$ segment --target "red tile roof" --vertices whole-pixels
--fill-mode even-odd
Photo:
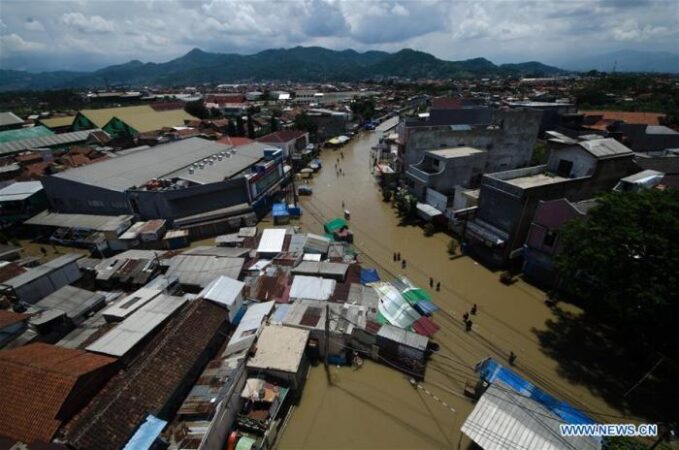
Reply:
[[[579,112],[582,113],[586,116],[603,116],[601,120],[612,121],[623,121],[626,123],[633,124],[660,125],[659,120],[667,115],[662,113],[652,112],[637,112],[615,111],[584,110]]]
[[[0,330],[8,326],[28,319],[30,316],[26,314],[11,312],[13,311],[0,310]]]
[[[436,333],[441,327],[437,325],[429,318],[424,316],[419,319],[413,323],[413,330],[417,333],[429,337]]]
[[[119,372],[90,404],[65,427],[65,436],[71,446],[79,450],[113,448],[122,448],[149,412],[166,420],[168,412],[177,401],[181,401],[187,387],[194,382],[203,367],[225,341],[228,322],[226,310],[210,301],[196,300],[171,319],[147,345],[133,364],[126,370]]]
[[[0,398],[2,402],[0,409],[0,433],[7,437],[29,443],[38,439],[49,442],[61,425],[60,411],[81,377],[85,375],[114,363],[115,359],[78,350],[68,349],[41,343],[35,343],[14,349],[0,352]]]
[[[228,104],[236,104],[245,103],[246,99],[244,95],[240,94],[234,94],[230,95],[208,95],[205,99],[205,103],[213,103],[221,105]]]
[[[431,107],[434,109],[458,109],[462,107],[463,103],[461,99],[444,97],[434,98],[431,101]]]
[[[256,140],[260,142],[277,143],[286,143],[300,138],[304,136],[308,132],[297,130],[281,130],[261,137]]]
[[[8,264],[3,265],[5,266],[0,267],[0,284],[23,273],[27,270],[15,262],[11,262]]]
[[[222,144],[231,145],[235,147],[248,144],[254,142],[254,141],[248,138],[244,137],[237,137],[225,136],[220,139],[217,142]]]

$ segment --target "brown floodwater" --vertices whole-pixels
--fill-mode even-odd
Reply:
[[[435,303],[442,309],[433,318],[442,328],[434,337],[441,347],[440,352],[429,361],[423,386],[429,393],[412,387],[405,375],[384,365],[369,363],[357,371],[346,367],[332,369],[333,384],[329,387],[322,367],[313,368],[301,399],[277,446],[282,450],[323,449],[420,449],[467,448],[470,442],[459,429],[474,405],[462,395],[465,381],[477,381],[472,366],[481,359],[491,355],[504,363],[511,350],[517,355],[517,371],[561,399],[575,406],[608,414],[621,414],[581,385],[575,385],[557,374],[558,363],[542,352],[535,331],[544,329],[546,320],[554,318],[553,312],[544,305],[545,293],[521,280],[510,286],[499,283],[499,273],[490,271],[467,256],[450,260],[446,251],[449,237],[442,232],[426,238],[419,227],[400,225],[392,207],[383,201],[370,169],[370,147],[376,143],[382,130],[397,123],[392,119],[373,133],[362,133],[340,150],[326,150],[322,152],[323,169],[309,181],[314,195],[302,199],[303,216],[300,223],[305,230],[321,233],[323,221],[342,215],[342,201],[351,213],[350,227],[363,264],[377,268],[382,278],[388,280],[401,273],[420,286],[428,288],[430,276],[441,283],[441,292],[432,292]],[[460,316],[474,304],[479,305],[472,332],[464,332]],[[402,271],[392,257],[397,250],[407,262],[407,268]],[[338,157],[345,176],[337,176],[334,167]]]

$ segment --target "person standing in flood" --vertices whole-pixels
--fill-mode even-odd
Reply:
[[[429,284],[430,288],[433,288],[434,284],[434,281],[432,277],[430,277],[429,280]]]
[[[477,304],[473,304],[473,305],[470,312],[471,312],[471,315],[476,315],[477,311]]]
[[[405,269],[407,265],[407,263],[405,259],[403,259],[401,263],[402,270],[403,269]]]
[[[436,291],[440,291],[440,287],[441,283],[439,282],[437,282],[436,285]]]

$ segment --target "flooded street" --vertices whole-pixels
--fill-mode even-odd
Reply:
[[[542,352],[535,331],[544,329],[546,321],[555,316],[544,304],[545,293],[521,281],[507,287],[499,282],[499,273],[492,272],[465,256],[450,260],[446,251],[449,237],[441,232],[427,238],[420,227],[401,227],[390,204],[383,202],[369,167],[370,147],[376,143],[383,129],[396,123],[394,119],[373,133],[365,133],[357,137],[341,150],[345,155],[340,164],[346,175],[337,177],[333,167],[341,151],[323,150],[323,169],[310,181],[314,195],[302,199],[303,215],[301,225],[307,230],[321,234],[323,221],[342,215],[342,201],[351,212],[350,227],[354,234],[354,242],[363,264],[377,268],[382,278],[388,280],[401,273],[420,286],[428,289],[430,276],[441,283],[441,292],[432,292],[434,302],[442,309],[433,316],[441,329],[434,337],[442,348],[428,363],[423,389],[413,388],[405,375],[386,366],[370,363],[356,371],[346,367],[332,369],[334,385],[328,386],[322,366],[313,369],[301,399],[280,441],[279,448],[284,450],[319,449],[416,449],[467,448],[469,440],[462,436],[459,429],[474,405],[462,395],[465,381],[477,381],[471,367],[482,358],[492,356],[505,364],[510,351],[517,355],[517,371],[556,396],[602,420],[606,418],[593,413],[620,414],[583,386],[573,384],[557,374],[558,363]],[[460,317],[475,304],[479,305],[472,332],[465,332]],[[391,258],[397,250],[407,262],[407,267],[404,271]]]

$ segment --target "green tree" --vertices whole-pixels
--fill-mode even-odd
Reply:
[[[452,257],[456,255],[459,247],[459,243],[455,239],[451,239],[447,247],[447,251],[450,257]]]
[[[307,131],[311,134],[315,134],[317,132],[318,128],[317,124],[304,112],[296,116],[293,124],[293,128],[299,130]]]
[[[679,191],[650,189],[634,193],[611,192],[601,197],[598,206],[591,211],[587,220],[573,221],[565,226],[560,237],[561,254],[556,258],[562,281],[561,287],[583,300],[586,308],[628,336],[631,350],[644,351],[652,349],[678,355],[679,335],[677,331],[679,313]]]
[[[236,125],[233,120],[229,120],[228,122],[227,129],[227,134],[230,136],[236,136],[238,132]]]
[[[204,104],[202,100],[195,100],[197,101],[186,102],[184,110],[189,114],[200,119],[206,119],[210,117],[210,113]]]
[[[360,99],[356,100],[351,103],[351,109],[353,113],[359,116],[361,122],[370,121],[375,115],[375,101],[370,98],[366,99]]]
[[[237,131],[237,136],[241,137],[245,136],[245,128],[243,118],[240,116],[238,116],[236,121]]]
[[[251,139],[255,139],[256,136],[252,114],[249,110],[248,112],[247,117],[247,137]]]

